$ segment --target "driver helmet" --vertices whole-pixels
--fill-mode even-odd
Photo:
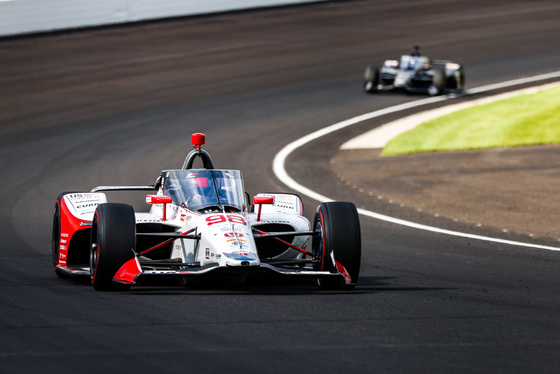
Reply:
[[[195,180],[195,185],[198,193],[199,195],[207,197],[212,196],[213,192],[212,187],[212,185],[207,177],[196,177]]]

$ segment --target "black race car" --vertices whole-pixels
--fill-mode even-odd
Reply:
[[[445,60],[432,60],[429,58],[421,55],[419,47],[416,45],[410,55],[402,55],[400,60],[386,60],[381,69],[374,66],[367,66],[364,76],[364,88],[366,92],[371,93],[399,89],[415,93],[426,93],[430,95],[440,95],[445,93],[460,92],[463,90],[465,81],[465,74],[463,66],[457,63]]]

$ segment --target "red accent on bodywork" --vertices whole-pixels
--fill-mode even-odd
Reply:
[[[213,215],[209,216],[204,220],[206,221],[208,226],[215,224],[223,223],[228,221],[235,224],[245,225],[246,227],[247,223],[244,218],[238,215],[224,215],[218,214],[220,215]]]
[[[257,220],[257,222],[260,221],[262,206],[264,204],[270,205],[274,204],[274,197],[270,196],[266,197],[267,196],[255,196],[253,199],[253,204],[258,204],[259,206]]]
[[[129,284],[134,284],[137,276],[142,273],[140,265],[136,257],[135,257],[124,264],[117,272],[113,278],[113,280],[120,283]]]
[[[255,196],[253,202],[255,204],[270,204],[268,205],[274,204],[274,197],[272,196]]]
[[[339,273],[343,275],[345,279],[345,282],[347,285],[352,284],[352,280],[351,277],[343,265],[338,262],[336,262],[337,269]]]
[[[193,133],[191,137],[191,141],[195,148],[201,148],[201,146],[205,144],[205,135],[201,133]]]
[[[169,196],[165,195],[147,195],[146,198],[146,202],[149,204],[164,204],[171,203],[173,199]]]
[[[353,283],[351,277],[348,272],[342,264],[335,260],[337,271],[344,276],[345,280],[345,284],[349,285]],[[322,262],[322,266],[321,270],[324,270],[324,265],[326,260],[325,251],[326,247],[325,246],[325,228],[324,224],[323,215],[321,211],[320,213],[320,217],[323,231],[322,235],[323,247]]]
[[[178,239],[179,238],[172,238],[165,240],[165,241],[154,246],[145,250],[138,255],[141,256],[142,256],[156,249],[161,247]],[[193,231],[191,230],[192,231],[187,231],[181,234],[182,235],[187,235]]]
[[[164,195],[147,195],[146,198],[146,202],[149,204],[164,204],[163,207],[163,215],[162,220],[166,222],[166,207],[168,203],[172,203],[172,199],[170,196]]]
[[[271,239],[281,243],[301,252],[308,255],[312,255],[311,253],[304,249],[294,245],[277,237],[272,236]],[[269,235],[269,234],[263,231],[256,229],[256,231],[260,234],[267,236]]]
[[[70,211],[67,205],[65,198],[63,197],[60,202],[59,208],[60,222],[61,223],[59,236],[59,252],[58,265],[66,266],[67,262],[69,245],[73,236],[78,230],[87,229],[91,227],[91,225],[82,225],[85,223],[90,223],[93,221],[86,221],[76,218]]]

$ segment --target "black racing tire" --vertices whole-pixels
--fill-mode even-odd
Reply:
[[[459,78],[456,84],[457,91],[463,92],[465,85],[465,72],[463,67],[461,66],[459,70]]]
[[[379,70],[377,67],[373,66],[368,66],[365,71],[364,76],[364,87],[365,91],[369,93],[373,93],[377,92],[380,79],[380,75]]]
[[[342,280],[338,281],[331,278],[319,278],[318,283],[319,287],[324,289],[347,288],[353,288],[358,281],[361,261],[361,235],[359,218],[355,204],[348,202],[327,202],[319,205],[314,218],[313,229],[316,233],[312,241],[312,252],[318,256],[319,261],[314,264],[314,269],[321,271],[328,271],[332,273],[338,273],[336,265],[332,260],[332,256],[338,262],[343,265],[349,274],[352,280],[353,285],[345,285]]]
[[[95,212],[92,225],[90,248],[90,276],[91,282],[94,288],[99,291],[118,291],[130,289],[130,285],[113,282],[113,277],[123,264],[134,257],[134,253],[136,249],[136,224],[133,206],[125,204],[115,203],[105,203],[98,206]]]
[[[433,94],[434,95],[441,95],[444,93],[446,86],[445,78],[445,74],[443,70],[441,69],[434,69],[433,74],[433,81],[432,83],[436,90]]]
[[[456,92],[461,92],[464,90],[465,76],[464,72],[464,68],[461,66],[458,70],[451,75],[447,77],[446,82],[446,87],[449,91]]]

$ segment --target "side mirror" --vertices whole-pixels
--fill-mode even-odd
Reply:
[[[154,204],[164,204],[163,207],[163,215],[162,220],[166,222],[166,204],[172,203],[172,199],[170,196],[162,195],[147,195],[146,198],[146,203],[153,205]]]
[[[257,220],[257,222],[260,221],[261,212],[263,204],[270,205],[274,204],[274,197],[272,196],[255,196],[253,199],[253,204],[255,205],[259,205]]]

